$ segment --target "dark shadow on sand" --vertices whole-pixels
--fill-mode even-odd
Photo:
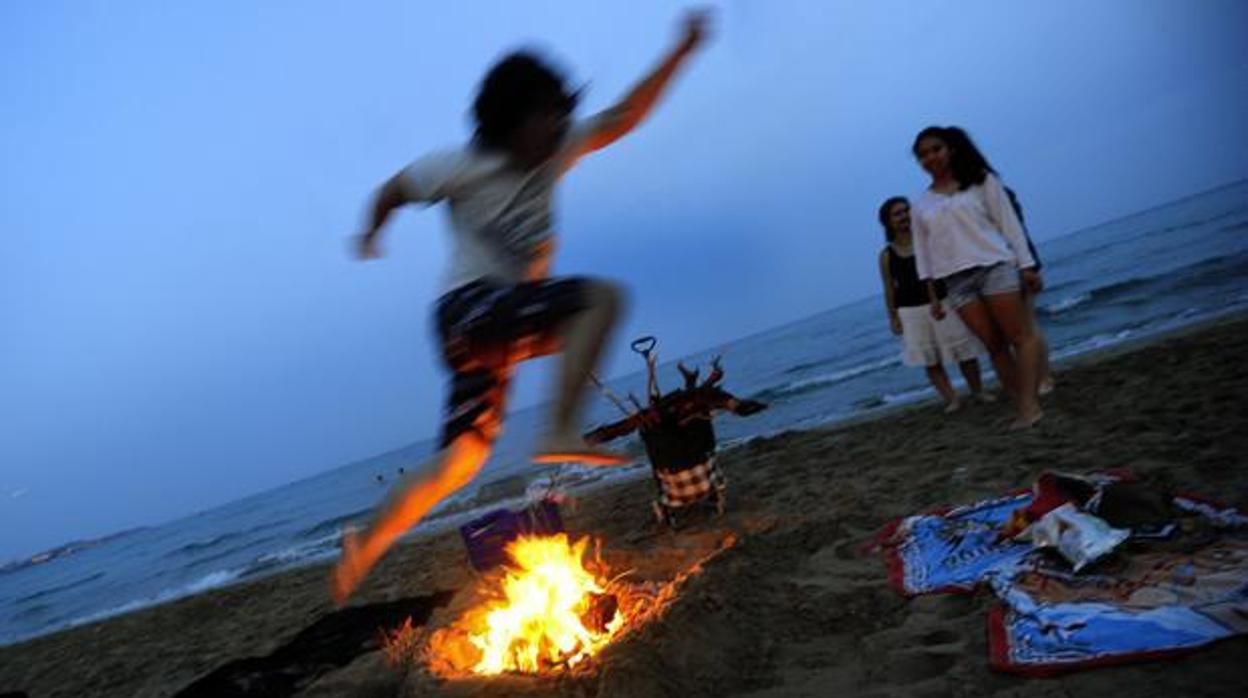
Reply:
[[[413,627],[426,623],[434,609],[447,605],[455,592],[443,590],[425,596],[411,597],[389,602],[350,607],[325,615],[296,635],[292,640],[266,656],[245,658],[228,663],[198,679],[177,694],[181,698],[227,698],[247,696],[280,698],[293,695],[329,671],[345,666],[361,655],[379,649],[383,631],[395,629],[410,617]]]

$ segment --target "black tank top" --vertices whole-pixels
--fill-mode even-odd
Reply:
[[[914,256],[904,257],[896,254],[891,246],[885,247],[888,258],[888,263],[893,286],[895,306],[900,307],[911,307],[927,305],[929,300],[925,283],[918,278],[916,260]],[[936,289],[938,298],[944,298],[943,285],[938,283]]]

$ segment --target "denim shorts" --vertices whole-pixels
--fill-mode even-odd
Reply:
[[[958,272],[944,279],[947,290],[946,304],[951,308],[956,309],[988,296],[1017,293],[1021,287],[1019,270],[1012,263],[1000,262],[992,265],[972,267]]]

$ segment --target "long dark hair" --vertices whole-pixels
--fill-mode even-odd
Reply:
[[[482,82],[473,106],[476,140],[487,149],[500,150],[505,148],[510,137],[526,118],[545,109],[553,109],[571,114],[576,105],[580,93],[566,90],[564,77],[537,55],[531,52],[520,51],[507,55],[490,69]]]
[[[909,203],[907,198],[902,196],[894,196],[885,200],[878,210],[878,217],[880,222],[884,229],[885,233],[886,241],[890,243],[894,241],[897,232],[893,229],[889,219],[892,207],[899,203]]]
[[[989,173],[996,175],[996,171],[987,160],[966,131],[959,127],[953,126],[947,127],[931,126],[922,130],[916,137],[912,146],[912,152],[917,156],[919,143],[926,138],[935,138],[943,141],[950,151],[950,161],[953,177],[958,182],[960,190],[965,190],[973,186],[982,184]]]

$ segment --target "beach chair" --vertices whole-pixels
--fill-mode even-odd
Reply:
[[[677,364],[685,382],[682,388],[663,395],[658,385],[656,339],[648,336],[634,341],[631,348],[645,359],[648,373],[647,386],[649,404],[644,407],[630,394],[631,410],[599,381],[594,381],[625,416],[622,420],[598,427],[584,436],[592,443],[602,443],[636,432],[640,435],[652,468],[657,491],[652,506],[657,522],[672,528],[678,527],[678,513],[707,501],[713,501],[718,514],[722,514],[726,508],[727,481],[715,461],[717,441],[713,425],[715,412],[729,411],[742,416],[756,413],[767,406],[756,401],[740,399],[719,387],[724,375],[718,356],[712,363],[712,369],[706,380],[698,384],[699,371]]]

